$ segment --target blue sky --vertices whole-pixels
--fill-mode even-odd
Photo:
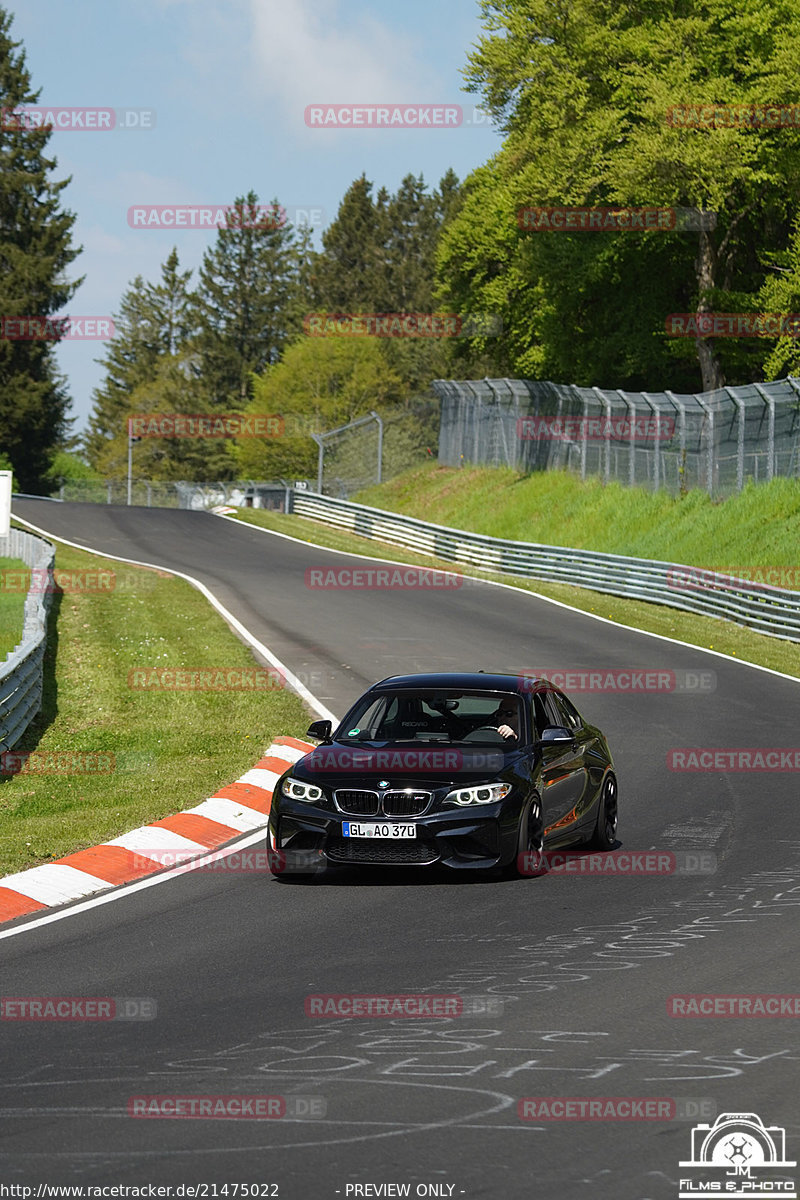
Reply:
[[[42,89],[39,104],[155,110],[155,127],[147,130],[55,131],[47,147],[59,162],[53,178],[73,177],[63,201],[77,216],[74,241],[84,247],[72,271],[87,278],[68,308],[73,315],[108,315],[116,311],[123,291],[137,273],[154,281],[173,244],[184,267],[196,268],[215,235],[203,230],[133,229],[127,223],[131,205],[225,204],[252,188],[264,202],[276,197],[288,209],[323,210],[314,240],[334,217],[345,189],[360,174],[394,192],[406,173],[422,174],[432,187],[449,166],[462,178],[498,150],[501,137],[475,108],[478,98],[464,92],[461,70],[480,33],[478,0],[408,0],[394,5],[328,0],[86,0],[4,0],[13,15],[12,36],[23,42],[33,87]],[[461,103],[465,124],[452,129],[310,129],[303,121],[309,103]],[[93,360],[103,354],[103,342],[64,342],[58,349],[59,366],[68,379],[77,431],[84,429],[102,370]]]

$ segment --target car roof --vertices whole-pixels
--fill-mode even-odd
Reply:
[[[477,672],[443,672],[410,674],[388,677],[373,685],[370,691],[380,691],[402,689],[460,689],[491,692],[504,691],[526,693],[530,691],[534,681],[529,677],[521,674]]]

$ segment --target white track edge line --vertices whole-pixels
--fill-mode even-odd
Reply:
[[[318,700],[290,669],[261,642],[223,605],[209,588],[200,581],[187,574],[160,564],[126,558],[97,550],[55,535],[12,513],[13,518],[44,536],[87,553],[119,562],[161,570],[171,575],[184,579],[197,588],[220,614],[241,636],[249,645],[257,650],[270,664],[278,669],[295,692],[316,712],[324,719],[330,719],[334,725],[338,724],[338,718]]]
[[[98,906],[124,898],[138,891],[177,879],[180,875],[189,873],[202,867],[210,862],[265,839],[265,827],[243,836],[224,848],[224,855],[218,849],[212,848],[203,855],[151,877],[128,884],[109,884],[109,892],[88,900],[37,917],[31,913],[33,919],[18,927],[4,931],[0,928],[0,941],[83,912]]]
[[[527,596],[612,626],[617,629],[626,629],[639,634],[678,645],[743,666],[767,673],[800,684],[800,678],[753,662],[678,639],[606,618],[571,605],[526,589],[521,586],[493,580],[484,579],[465,570],[459,570],[458,572],[486,585],[512,590]],[[231,521],[239,525],[262,533],[292,541],[305,546],[311,546],[317,550],[373,562],[379,562],[397,566],[414,567],[422,569],[419,565],[381,557],[368,555],[353,551],[339,550],[256,525],[223,514],[209,513],[218,519]],[[727,622],[737,628],[756,634],[760,631],[744,626],[739,626],[734,622]],[[608,595],[610,600],[630,600],[630,597]],[[560,581],[538,580],[531,576],[531,582],[556,583]],[[665,605],[657,605],[658,609],[670,607]],[[702,617],[709,614],[687,614]],[[425,551],[410,551],[424,555]],[[582,586],[574,583],[563,586]],[[466,564],[453,564],[461,568]],[[583,590],[594,590],[587,586]],[[324,528],[332,528],[321,523]],[[344,533],[353,533],[345,529]],[[604,593],[595,593],[599,595],[607,595]],[[338,527],[331,527],[339,531]],[[684,610],[671,610],[679,612]]]

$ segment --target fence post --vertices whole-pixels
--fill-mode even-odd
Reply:
[[[472,386],[469,381],[465,381],[465,385],[468,390],[473,401],[477,400],[477,406],[473,403],[471,410],[473,421],[473,449],[472,462],[477,465],[479,461],[479,444],[480,440],[479,435],[479,419],[482,415],[482,404],[480,396]]]
[[[754,387],[768,406],[768,437],[767,470],[766,477],[768,482],[772,480],[774,476],[774,456],[775,452],[774,448],[775,432],[775,400],[760,384],[756,383]]]
[[[610,479],[610,457],[611,435],[611,402],[603,394],[599,387],[594,386],[592,389],[596,394],[601,404],[605,410],[606,418],[606,427],[604,439],[604,481],[607,485]]]
[[[382,461],[383,445],[384,423],[382,419],[376,412],[371,410],[370,415],[374,417],[378,424],[377,470],[377,484],[382,484]]]
[[[706,489],[710,497],[713,495],[714,479],[713,481],[714,467],[714,417],[713,410],[700,398],[700,394],[695,394],[696,399],[707,418],[707,440],[708,448],[707,481]]]
[[[655,415],[656,433],[654,452],[653,456],[654,470],[654,478],[653,487],[654,491],[660,490],[660,454],[659,450],[660,432],[660,411],[654,403],[648,393],[642,391],[641,395],[650,406]]]
[[[737,432],[737,493],[742,491],[744,480],[744,417],[746,410],[743,400],[736,396],[730,387],[725,386],[725,391],[736,408],[738,421]]]

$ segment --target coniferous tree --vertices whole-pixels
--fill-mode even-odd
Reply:
[[[125,420],[131,411],[130,400],[135,389],[154,378],[163,336],[156,325],[152,299],[152,289],[139,274],[123,295],[118,312],[114,314],[115,334],[104,357],[96,361],[105,368],[106,375],[102,385],[94,390],[92,411],[85,441],[90,461],[96,464],[106,442],[122,434]]]
[[[262,371],[277,359],[290,336],[296,332],[297,315],[290,312],[297,288],[298,251],[292,225],[281,221],[281,210],[276,200],[270,207],[274,219],[262,207],[253,191],[235,200],[234,208],[239,215],[218,232],[215,244],[206,252],[200,271],[194,314],[198,328],[196,343],[198,367],[212,409],[239,411],[250,401],[252,373]]]
[[[377,207],[372,198],[372,183],[363,175],[351,184],[341,202],[336,217],[322,236],[323,252],[317,256],[314,273],[314,288],[316,301],[321,311],[355,313],[378,311],[385,307],[384,280],[384,246],[387,230],[389,199],[382,189]]]
[[[53,181],[51,175],[58,163],[46,153],[50,130],[31,128],[13,112],[38,100],[39,92],[33,92],[21,44],[11,38],[11,16],[0,7],[0,241],[0,314],[4,317],[47,317],[59,312],[70,300],[82,280],[68,282],[65,272],[80,251],[72,246],[71,238],[75,215],[61,207],[61,194],[70,180]],[[0,341],[0,448],[13,463],[18,488],[32,492],[41,486],[54,451],[67,434],[69,401],[64,382],[56,370],[52,341],[40,339],[21,340],[5,331]]]

